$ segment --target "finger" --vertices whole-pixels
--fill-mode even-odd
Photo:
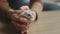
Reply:
[[[23,11],[21,10],[17,10],[9,9],[9,12],[13,14],[17,14]]]
[[[18,21],[19,19],[19,18],[18,14],[12,14],[12,20],[14,21]]]
[[[29,10],[29,7],[27,6],[23,6],[19,8],[22,10]]]
[[[19,14],[24,11],[22,10],[15,10],[16,13]]]
[[[31,22],[31,21],[26,18],[22,17],[20,17],[20,21],[25,24],[27,25],[27,24]]]
[[[11,13],[15,13],[15,10],[11,9],[9,9],[10,14]]]

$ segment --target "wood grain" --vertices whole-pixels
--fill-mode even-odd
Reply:
[[[60,34],[60,11],[46,11],[48,12],[43,12],[42,16],[40,16],[39,20],[37,22],[30,25],[29,34]]]

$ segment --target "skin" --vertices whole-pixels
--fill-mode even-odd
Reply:
[[[10,19],[10,17],[9,9],[13,9],[10,7],[9,6],[7,0],[0,0],[0,10],[3,10],[1,11],[0,12],[1,13],[6,13],[2,15],[5,15],[6,17],[6,14]],[[42,9],[42,1],[40,0],[31,0],[30,4],[29,8],[30,6],[30,9],[36,11],[38,13],[39,12],[43,12],[41,11]],[[35,10],[35,8],[36,8],[36,9]],[[4,12],[2,12],[2,11],[3,11]],[[9,16],[8,16],[8,15],[9,15]]]
[[[22,6],[22,7],[21,6],[19,10],[14,10],[8,4],[7,0],[0,0],[0,14],[3,15],[4,17],[6,17],[12,20],[12,22],[17,29],[20,30],[23,32],[24,31],[25,32],[28,29],[29,24],[33,21],[29,20],[27,18],[24,17],[19,17],[19,13],[23,11],[27,11],[28,10],[34,11],[37,12],[37,15],[40,12],[41,13],[42,12],[42,1],[41,0],[32,0],[30,1],[30,6],[27,6],[27,7],[26,6]],[[18,25],[19,27],[16,26],[17,21],[19,23],[19,22],[22,22],[23,24],[20,23],[20,24]],[[34,19],[37,16],[33,13],[34,15],[33,16],[35,16]],[[37,8],[35,9],[35,8]],[[24,29],[24,28],[26,28]],[[28,7],[28,8],[27,8]],[[39,16],[39,15],[38,15]]]

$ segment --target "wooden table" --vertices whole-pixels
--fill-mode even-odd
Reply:
[[[31,24],[29,31],[29,34],[60,34],[60,11],[47,11],[43,12],[43,13],[41,17],[40,17],[36,23]]]

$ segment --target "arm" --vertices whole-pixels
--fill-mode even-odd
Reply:
[[[38,12],[36,13],[39,14],[37,13],[41,14],[43,6],[42,8],[42,0],[31,0],[30,2],[30,6],[31,10]]]
[[[7,0],[0,0],[0,14],[4,16],[5,17],[7,17],[9,14],[8,10],[11,9],[8,4]]]

